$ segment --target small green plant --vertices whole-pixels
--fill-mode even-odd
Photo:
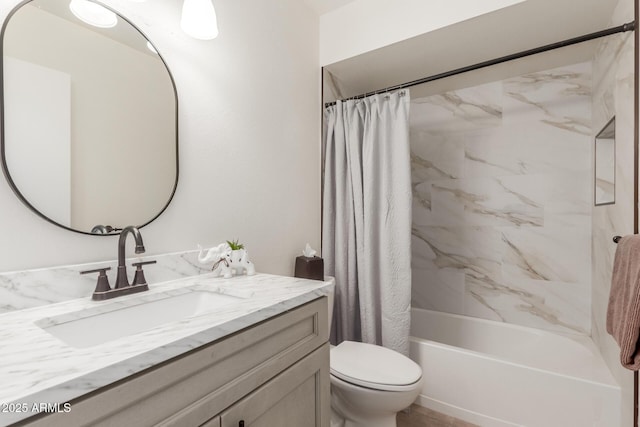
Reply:
[[[237,239],[233,241],[231,241],[227,240],[227,244],[229,245],[232,250],[239,250],[244,249],[244,245],[238,242],[238,239]]]

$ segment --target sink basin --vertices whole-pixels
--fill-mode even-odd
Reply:
[[[209,313],[223,307],[235,304],[244,298],[212,292],[200,291],[194,291],[188,293],[164,298],[93,315],[81,312],[76,313],[80,318],[49,326],[39,326],[48,333],[72,347],[83,348],[95,346],[115,339],[140,333],[168,323],[182,320],[187,318]],[[48,323],[57,319],[49,318]]]

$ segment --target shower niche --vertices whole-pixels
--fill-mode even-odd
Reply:
[[[611,119],[595,137],[595,154],[594,177],[594,202],[595,206],[607,205],[615,203],[615,117]]]

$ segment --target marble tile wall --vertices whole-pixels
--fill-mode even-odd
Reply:
[[[615,204],[592,207],[592,338],[612,373],[622,388],[621,425],[628,426],[633,424],[633,375],[630,371],[621,367],[619,359],[620,350],[616,342],[606,331],[606,314],[611,281],[613,263],[616,246],[612,241],[613,235],[625,235],[634,233],[634,76],[634,32],[628,32],[601,39],[593,61],[593,94],[592,101],[593,137],[615,115],[615,151],[616,159],[615,182]],[[634,2],[629,0],[620,0],[614,12],[609,26],[615,26],[634,20]]]
[[[591,208],[593,196],[592,158],[591,63],[587,62],[512,78],[506,80],[413,100],[411,107],[412,178],[414,195],[412,257],[413,283],[412,306],[478,317],[556,331],[591,333]]]
[[[616,130],[615,140],[616,160],[615,205],[593,206],[593,263],[592,267],[593,281],[593,339],[602,342],[608,339],[605,328],[606,314],[613,262],[616,246],[612,241],[612,236],[633,234],[633,146],[634,142],[633,125],[633,33],[618,36],[610,37],[603,41],[594,60],[594,91],[593,104],[594,136],[614,115],[616,120],[615,126]]]
[[[112,261],[14,272],[0,273],[0,313],[44,305],[77,298],[90,297],[95,288],[97,278],[96,274],[80,275],[80,271],[111,267],[107,273],[112,287],[115,282],[115,276],[117,261]],[[185,252],[157,255],[126,260],[128,266],[139,260],[157,260],[156,264],[144,266],[145,276],[149,284],[202,274],[210,271],[210,266],[199,264],[197,260],[198,251]],[[129,267],[129,281],[133,279],[134,268]]]

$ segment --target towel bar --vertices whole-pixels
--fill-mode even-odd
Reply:
[[[617,244],[620,240],[623,237],[619,236],[614,236],[613,238],[613,242]]]

